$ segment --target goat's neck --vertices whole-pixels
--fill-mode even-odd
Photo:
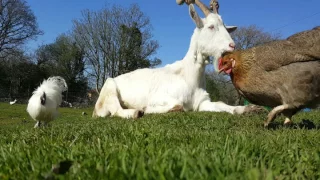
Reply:
[[[187,83],[188,82],[191,86],[191,84],[196,87],[199,87],[201,82],[203,81],[205,68],[206,64],[206,60],[209,58],[204,56],[195,49],[197,48],[190,47],[188,52],[182,61],[183,65],[183,75]]]
[[[178,61],[166,67],[169,68],[170,66],[170,68],[174,73],[179,74],[181,75],[190,86],[191,87],[200,87],[202,82],[204,81],[204,73],[206,64],[209,58],[201,54],[198,48],[197,41],[199,33],[199,30],[196,29],[193,35],[192,35],[190,44],[189,49],[184,58],[180,61]]]
[[[183,65],[184,71],[183,69],[184,74],[183,75],[186,81],[187,82],[191,85],[196,86],[194,87],[199,87],[200,85],[203,81],[205,68],[208,58],[202,54],[198,46],[198,42],[200,30],[196,28],[191,38],[190,45],[188,51],[182,61],[183,61],[184,67]]]

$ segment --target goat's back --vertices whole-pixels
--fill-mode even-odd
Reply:
[[[139,69],[126,74],[121,75],[113,79],[116,83],[120,98],[126,104],[130,107],[141,108],[153,103],[154,102],[158,102],[165,101],[169,98],[171,98],[181,102],[189,99],[185,97],[192,96],[193,88],[189,87],[185,80],[175,71],[166,68],[152,69],[144,68],[146,69]]]

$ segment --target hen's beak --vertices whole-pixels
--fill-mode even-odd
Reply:
[[[225,65],[221,67],[221,70],[220,68],[218,73],[219,75],[222,71],[226,71],[224,70],[229,66]],[[235,59],[231,58],[233,59],[228,60],[232,62],[232,68],[236,67],[235,66],[235,62],[236,64]]]

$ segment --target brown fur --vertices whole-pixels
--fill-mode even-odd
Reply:
[[[183,112],[184,110],[182,105],[176,105],[170,110],[168,111],[170,112]]]

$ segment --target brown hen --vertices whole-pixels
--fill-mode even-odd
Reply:
[[[307,107],[314,108],[320,104],[320,27],[316,27],[311,30],[304,31],[293,35],[284,40],[275,41],[248,49],[226,53],[223,57],[219,59],[219,71],[229,74],[235,87],[241,95],[254,104],[273,107],[264,124],[266,127],[280,112],[286,117],[285,124],[291,122],[292,116],[300,110]]]

